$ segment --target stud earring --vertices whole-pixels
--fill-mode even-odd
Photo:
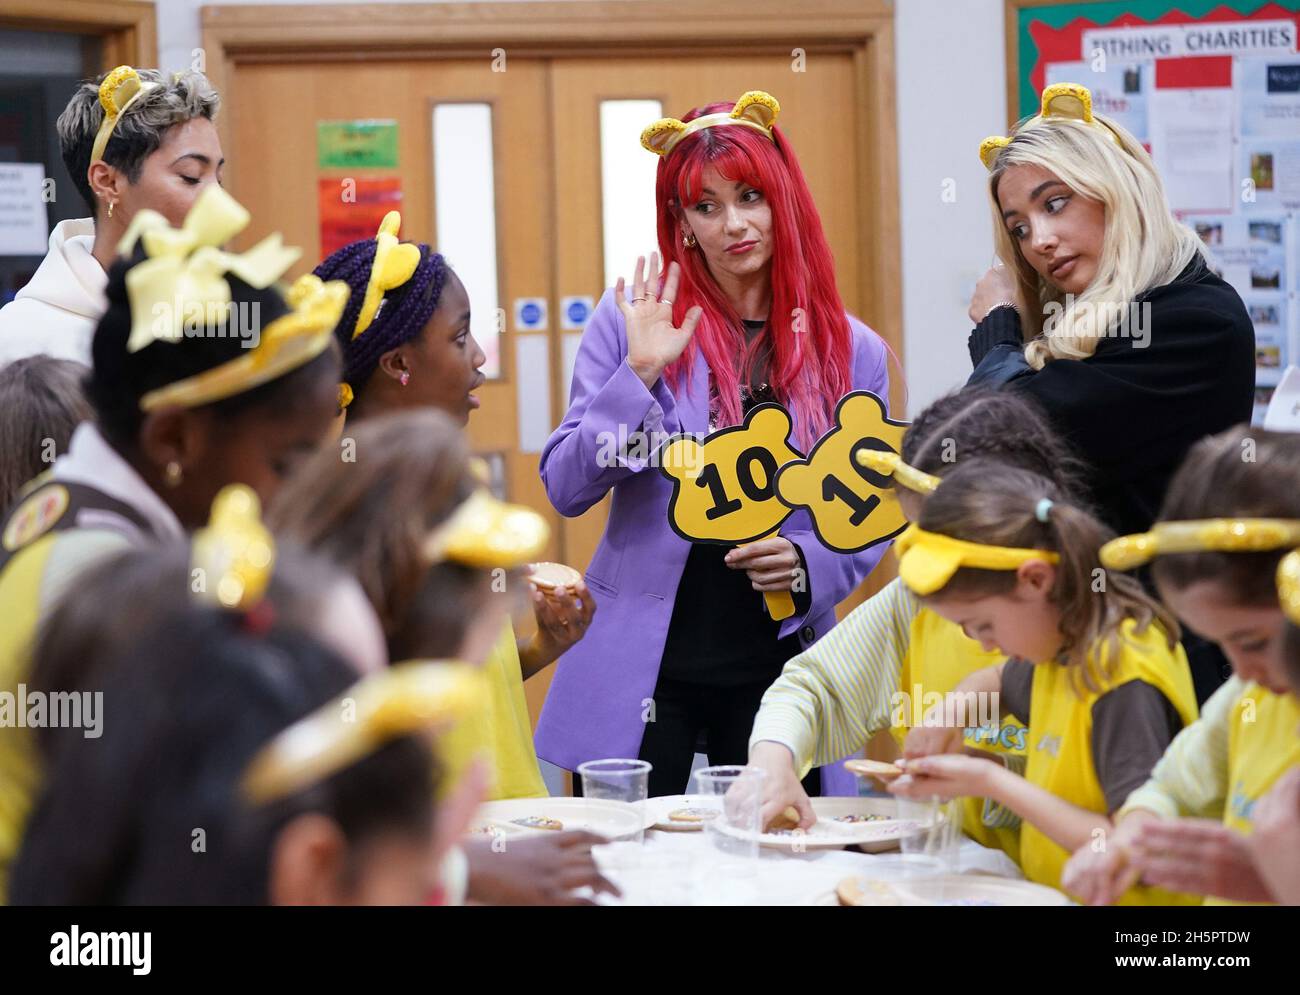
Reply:
[[[183,479],[183,469],[178,461],[173,460],[168,463],[165,468],[165,483],[172,488],[179,486]]]
[[[399,377],[399,381],[402,387],[407,386],[410,380],[410,372],[404,370]]]
[[[690,231],[682,234],[682,243],[683,247],[689,249],[695,247],[697,243],[696,237]]]

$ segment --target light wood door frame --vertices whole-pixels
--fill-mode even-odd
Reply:
[[[7,29],[53,31],[97,36],[102,41],[101,72],[123,64],[151,68],[158,64],[156,14],[154,0],[6,0],[0,16],[0,27]]]
[[[900,235],[892,4],[886,0],[807,0],[796,9],[786,0],[571,0],[562,2],[491,2],[478,3],[248,6],[203,6],[202,33],[208,77],[220,91],[242,63],[333,58],[360,61],[421,58],[491,58],[499,50],[508,58],[606,56],[623,51],[642,55],[725,55],[741,47],[748,53],[850,53],[854,59],[857,100],[847,111],[855,127],[859,190],[863,191],[856,228],[860,252],[861,316],[902,356]],[[905,387],[897,376],[892,384],[893,406],[901,405]],[[218,117],[223,142],[230,149],[229,118]],[[242,164],[232,161],[226,171],[236,173]]]

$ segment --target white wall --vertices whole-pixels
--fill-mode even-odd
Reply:
[[[1006,114],[1003,0],[895,0],[895,13],[904,337],[911,417],[941,394],[963,383],[971,370],[966,341],[971,326],[966,314],[974,285],[993,259],[991,217],[987,199],[986,172],[976,153],[983,137],[1005,132]],[[945,180],[955,181],[955,200],[946,203],[943,196]]]
[[[964,382],[970,368],[965,342],[970,325],[965,313],[974,284],[992,260],[991,231],[983,168],[977,157],[978,144],[986,135],[1003,132],[1006,121],[1002,0],[895,0],[904,339],[911,416],[937,396]],[[205,0],[158,0],[159,51],[162,68],[172,70],[187,67],[200,43],[200,9]],[[944,201],[944,181],[955,180],[955,201]],[[224,3],[268,3],[274,0],[220,0]],[[314,0],[319,3],[343,3],[357,0]]]

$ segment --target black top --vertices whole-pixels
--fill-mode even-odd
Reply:
[[[1092,497],[1102,520],[1120,534],[1147,531],[1157,516],[1170,479],[1192,445],[1202,438],[1251,419],[1255,375],[1254,330],[1243,302],[1231,286],[1211,272],[1198,255],[1174,281],[1138,297],[1137,303],[1150,302],[1149,318],[1131,330],[1126,321],[1114,335],[1101,339],[1093,356],[1082,360],[1055,359],[1036,372],[1025,361],[1018,314],[1010,306],[993,310],[971,333],[969,347],[975,370],[968,382],[992,385],[1009,384],[1034,396],[1060,431],[1091,466]]]
[[[803,649],[796,634],[779,639],[780,624],[767,615],[762,594],[754,590],[745,570],[728,568],[723,559],[733,546],[697,542],[691,547],[677,591],[660,669],[660,677],[697,684],[728,686],[774,681],[787,661]],[[762,375],[752,376],[749,388],[740,390],[744,414],[758,404],[777,400],[768,384],[760,381]],[[766,322],[746,320],[746,332],[751,338],[763,330]],[[796,611],[807,611],[808,594],[795,594]]]

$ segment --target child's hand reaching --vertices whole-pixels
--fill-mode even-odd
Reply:
[[[1153,820],[1143,826],[1135,842],[1136,855],[1135,862],[1141,873],[1143,882],[1178,892],[1219,897],[1239,901],[1262,902],[1273,900],[1271,894],[1255,867],[1246,837],[1217,821],[1208,819],[1177,818]]]
[[[1091,906],[1110,905],[1137,883],[1140,873],[1134,862],[1134,841],[1142,825],[1156,817],[1148,813],[1134,813],[1122,821],[1117,828],[1101,841],[1102,848],[1098,850],[1095,842],[1091,841],[1078,848],[1064,866],[1062,873],[1062,889],[1075,897],[1083,904]]]
[[[540,834],[517,840],[510,840],[504,848],[494,850],[490,841],[467,843],[465,849],[470,868],[468,897],[472,902],[496,905],[592,905],[594,900],[574,896],[573,891],[585,887],[617,896],[622,893],[600,872],[592,854],[592,847],[609,841],[586,830]]]
[[[792,806],[799,814],[799,828],[806,829],[816,823],[816,816],[796,772],[791,751],[782,744],[761,740],[751,748],[749,761],[751,765],[762,768],[768,775],[764,781],[761,817],[761,825],[767,828],[779,814]]]
[[[896,762],[904,771],[904,775],[886,786],[887,790],[899,797],[918,799],[938,797],[946,800],[958,797],[987,797],[992,795],[994,778],[1003,768],[996,762],[958,754],[947,754],[905,759]]]

